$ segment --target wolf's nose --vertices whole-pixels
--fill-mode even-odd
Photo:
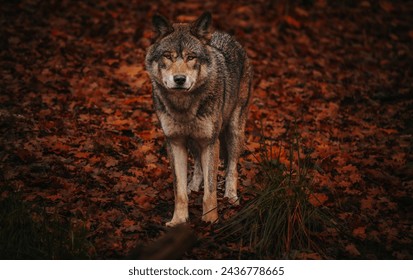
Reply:
[[[175,75],[174,78],[175,83],[180,86],[181,86],[185,83],[186,79],[186,76],[184,75]]]

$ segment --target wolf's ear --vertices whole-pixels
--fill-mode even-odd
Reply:
[[[154,39],[156,40],[160,38],[164,37],[169,34],[173,32],[174,29],[173,28],[169,21],[164,17],[162,15],[156,14],[155,14],[152,19],[152,23],[155,30],[156,34]]]
[[[212,17],[210,12],[204,12],[196,21],[191,24],[191,33],[197,37],[204,40],[208,41],[211,39],[212,33],[212,27],[211,29],[212,23]]]

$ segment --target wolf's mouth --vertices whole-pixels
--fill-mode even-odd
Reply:
[[[177,86],[170,88],[171,90],[178,91],[187,92],[191,90],[192,86],[192,85],[188,87],[181,86]]]
[[[172,90],[183,91],[188,91],[189,89],[190,88],[180,87],[175,87],[171,88]]]

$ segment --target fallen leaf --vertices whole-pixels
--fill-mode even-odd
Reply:
[[[366,234],[366,226],[361,226],[363,227],[359,227],[353,230],[353,236],[354,236],[363,240],[365,239],[367,235]]]
[[[360,256],[360,253],[356,246],[354,244],[350,244],[346,246],[345,249],[345,250],[353,256]]]
[[[383,0],[379,1],[379,4],[382,9],[383,10],[387,12],[392,12],[394,9],[394,7],[392,3],[388,1],[384,1]]]
[[[78,152],[73,155],[77,158],[86,159],[84,158],[89,158],[91,155],[91,153],[89,152]]]
[[[118,165],[119,161],[112,157],[107,157],[106,160],[105,167],[109,168],[114,166]]]
[[[301,28],[301,23],[292,17],[287,15],[288,16],[284,16],[284,21],[289,25],[298,29]]]
[[[324,204],[328,199],[328,196],[326,194],[322,193],[312,193],[309,198],[309,202],[313,205],[317,207]]]

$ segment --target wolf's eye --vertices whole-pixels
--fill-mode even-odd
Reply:
[[[188,62],[189,61],[190,61],[196,58],[196,56],[190,55],[187,57]]]
[[[169,53],[164,53],[163,56],[168,59],[171,60],[172,59],[172,55]]]

